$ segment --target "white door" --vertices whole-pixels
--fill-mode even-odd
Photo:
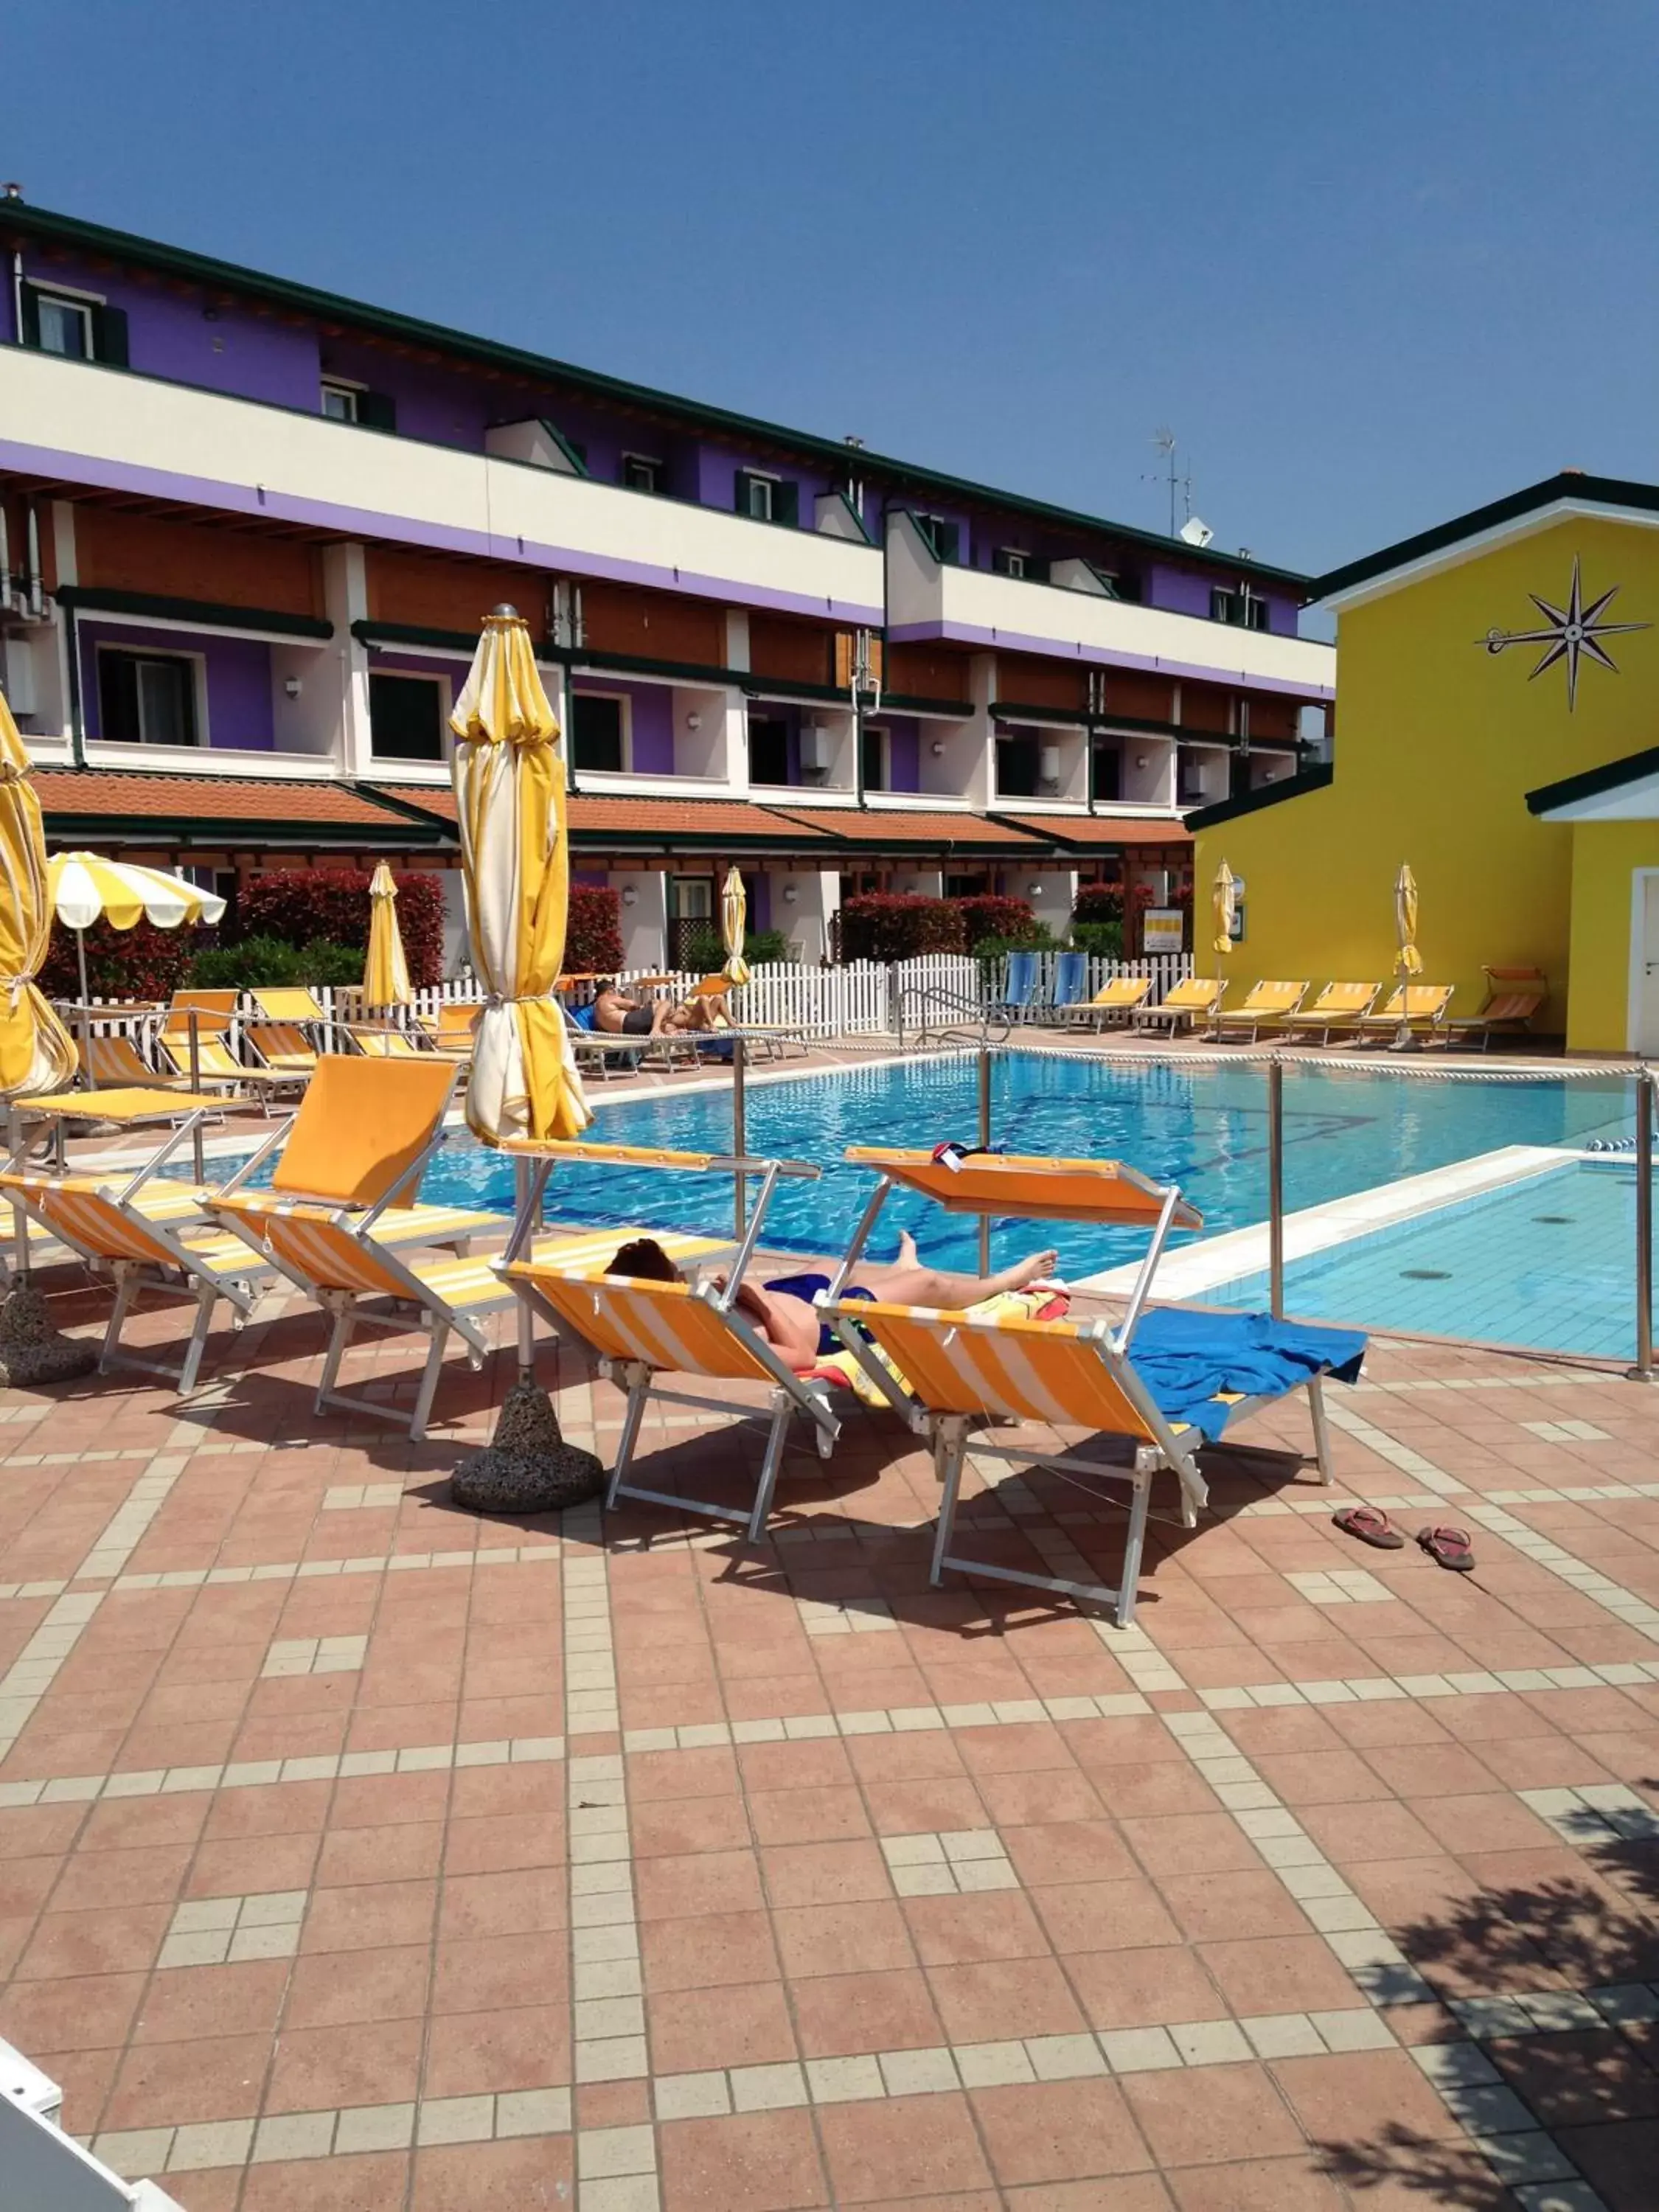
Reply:
[[[1659,870],[1636,871],[1632,957],[1632,969],[1631,998],[1632,1012],[1631,1049],[1644,1055],[1659,1057]]]

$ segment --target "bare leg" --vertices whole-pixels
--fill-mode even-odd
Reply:
[[[928,1268],[908,1257],[902,1238],[900,1262],[895,1266],[858,1270],[855,1286],[870,1289],[878,1298],[896,1304],[914,1304],[957,1310],[1006,1292],[1019,1290],[1052,1273],[1059,1261],[1055,1250],[1043,1251],[1015,1266],[985,1278]],[[915,1254],[914,1241],[908,1243],[908,1255]]]

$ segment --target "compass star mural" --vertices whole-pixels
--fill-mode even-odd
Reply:
[[[1601,642],[1603,638],[1646,630],[1654,625],[1643,622],[1609,623],[1601,617],[1622,586],[1614,585],[1587,607],[1583,603],[1579,557],[1575,556],[1567,605],[1561,608],[1534,594],[1528,595],[1545,619],[1546,628],[1510,631],[1492,628],[1481,642],[1494,658],[1516,645],[1541,645],[1545,648],[1528,678],[1532,681],[1559,661],[1565,660],[1568,711],[1574,710],[1580,663],[1585,656],[1617,674],[1617,665]]]

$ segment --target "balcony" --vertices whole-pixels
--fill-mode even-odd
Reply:
[[[888,638],[894,642],[936,639],[983,647],[1070,658],[1091,665],[1126,667],[1315,700],[1334,697],[1335,650],[1316,641],[1232,627],[1185,615],[1108,599],[1095,592],[948,565],[936,560],[908,515],[890,519],[888,544]]]
[[[814,530],[792,531],[738,515],[581,479],[515,459],[457,451],[299,412],[10,346],[0,348],[0,466],[88,485],[508,562],[861,625],[882,621],[882,556],[879,550]]]

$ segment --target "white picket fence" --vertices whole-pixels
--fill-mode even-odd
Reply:
[[[860,962],[828,969],[781,962],[755,967],[747,985],[731,994],[730,1009],[734,1023],[794,1027],[817,1037],[909,1034],[968,1018],[968,1009],[1000,1006],[1008,999],[1006,959],[981,965],[965,955],[933,955],[896,963]],[[1193,971],[1190,955],[1169,954],[1127,963],[1091,957],[1079,997],[1090,997],[1114,977],[1148,975],[1154,981],[1153,1003]],[[144,1042],[155,1020],[124,1000],[94,1000],[100,1035],[121,1034]],[[432,1015],[442,1002],[472,1000],[480,995],[475,979],[465,975],[414,993],[414,1012]],[[649,976],[653,986],[684,997],[702,980],[696,972],[671,974],[659,969],[621,970],[618,979],[627,985]],[[1036,955],[1036,1007],[1052,1002],[1059,953]],[[354,994],[322,987],[314,994],[329,1019],[355,1018]]]

